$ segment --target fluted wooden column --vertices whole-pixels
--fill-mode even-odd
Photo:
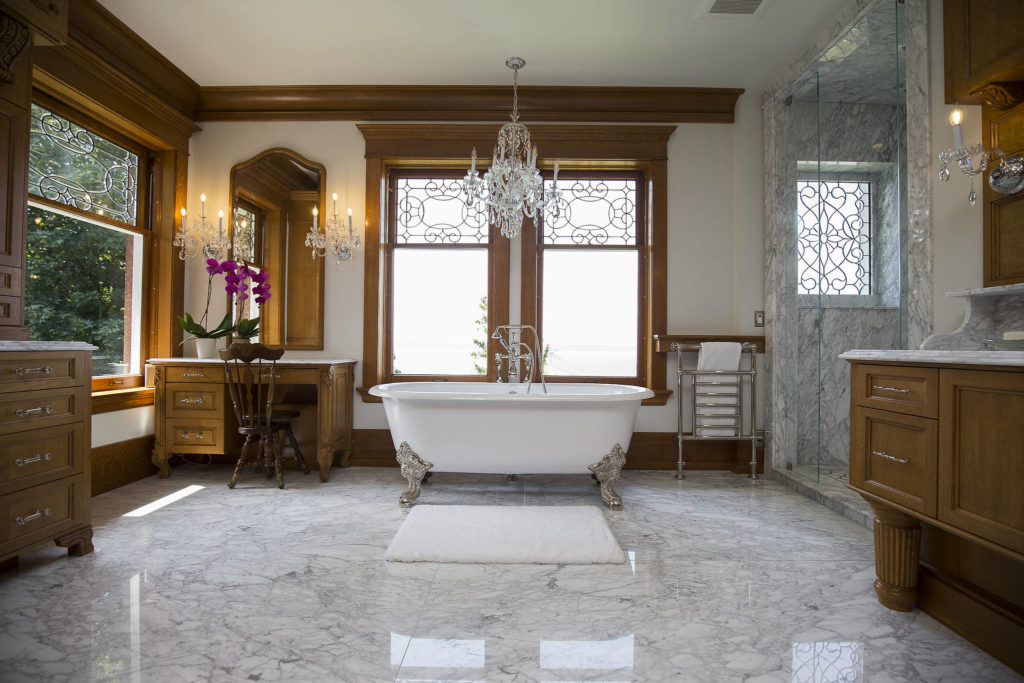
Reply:
[[[917,587],[921,532],[920,525],[917,519],[878,502],[868,500],[875,514],[874,525],[875,564],[877,578],[874,585],[880,604],[896,611],[911,611],[918,598]]]

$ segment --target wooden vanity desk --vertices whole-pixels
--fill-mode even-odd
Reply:
[[[152,461],[162,478],[170,475],[168,460],[172,454],[226,454],[237,458],[241,444],[226,382],[223,360],[216,359],[177,358],[157,358],[147,361],[147,384],[155,388],[155,443]],[[342,451],[341,465],[345,465],[351,457],[352,444],[354,360],[282,360],[277,361],[276,402],[277,407],[316,405],[316,460],[322,482],[328,481],[330,467],[337,452]]]
[[[1024,352],[906,351],[851,351],[840,356],[851,362],[850,488],[862,496],[874,509],[875,587],[880,604],[895,610],[910,611],[915,605],[1019,671],[1024,670],[1024,655],[1018,645],[1024,641],[1024,370]]]

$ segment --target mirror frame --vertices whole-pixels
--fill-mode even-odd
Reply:
[[[319,173],[317,208],[321,217],[325,215],[326,168],[323,164],[313,161],[290,149],[281,146],[267,149],[248,159],[232,166],[229,177],[229,192],[232,215],[231,223],[233,235],[235,206],[239,199],[257,205],[270,215],[277,214],[277,238],[272,245],[265,234],[263,240],[264,257],[262,267],[271,270],[271,299],[263,306],[260,334],[260,342],[284,349],[309,350],[323,350],[324,344],[325,273],[324,259],[316,259],[319,276],[317,286],[308,290],[300,286],[303,280],[293,278],[287,262],[291,260],[286,246],[289,226],[281,219],[282,209],[250,193],[240,194],[236,181],[238,172],[255,165],[270,156],[283,155]],[[314,320],[309,343],[288,343],[287,322],[287,307],[292,300],[304,299],[312,293],[316,294],[317,305],[313,308]],[[276,247],[280,249],[273,259],[267,259],[267,251]],[[305,230],[299,241],[304,244]],[[274,272],[278,267],[284,274]]]

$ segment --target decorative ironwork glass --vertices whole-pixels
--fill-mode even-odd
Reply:
[[[545,212],[543,226],[543,243],[547,245],[635,245],[637,241],[637,181],[630,179],[571,179],[567,188],[564,180],[561,192],[560,212],[549,210]],[[545,191],[554,191],[554,182],[548,179],[545,183]]]
[[[871,294],[870,257],[871,253],[871,195],[870,182],[832,181],[798,181],[798,294],[865,295]]]
[[[487,244],[489,240],[489,226],[485,207],[477,203],[467,205],[463,200],[461,180],[453,178],[413,178],[403,177],[396,180],[396,244]]]
[[[815,683],[819,681],[835,681],[845,683],[852,683],[864,680],[863,659],[863,646],[862,642],[848,641],[828,642],[798,642],[792,644],[792,683]]]
[[[137,178],[139,162],[138,155],[36,104],[32,104],[29,149],[29,193],[134,226],[137,215]]]

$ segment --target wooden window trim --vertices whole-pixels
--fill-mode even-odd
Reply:
[[[646,289],[648,294],[644,311],[645,378],[657,396],[644,402],[648,405],[664,405],[672,392],[666,388],[666,357],[653,351],[654,335],[666,333],[667,315],[667,141],[677,126],[573,125],[530,125],[531,137],[548,160],[560,159],[566,168],[585,169],[639,170],[644,172],[648,227]],[[366,174],[363,345],[362,380],[358,390],[365,402],[381,402],[368,394],[369,388],[382,381],[382,330],[386,275],[382,264],[381,225],[385,226],[387,181],[391,168],[469,167],[471,148],[492,149],[500,124],[358,124],[365,141]],[[508,298],[489,291],[489,307],[495,310],[490,325],[508,324]],[[536,263],[523,255],[522,276],[524,294],[533,279],[532,319],[536,319],[535,289]],[[508,283],[508,252],[496,255],[492,281]],[[531,300],[524,295],[521,306],[523,321],[530,320]],[[493,355],[490,341],[487,355]],[[530,240],[523,240],[524,250]]]
[[[646,185],[647,177],[643,170],[632,168],[625,170],[604,170],[564,168],[563,179],[569,182],[578,178],[584,179],[601,178],[612,180],[634,180],[637,184],[637,204],[638,220],[637,243],[633,245],[599,245],[543,244],[542,234],[535,221],[524,221],[522,243],[523,264],[532,259],[531,277],[523,277],[521,289],[523,321],[533,325],[544,339],[542,294],[543,288],[543,256],[546,251],[568,250],[581,251],[589,250],[606,252],[615,250],[637,252],[638,256],[637,345],[637,373],[630,376],[613,376],[609,375],[593,376],[550,376],[553,382],[596,382],[647,386],[647,369],[646,356],[651,351],[643,341],[646,333],[645,314],[647,295],[646,286],[649,254],[645,247],[650,238]],[[551,173],[547,170],[543,173],[545,180],[551,179]],[[527,248],[528,241],[534,245],[532,250]]]

